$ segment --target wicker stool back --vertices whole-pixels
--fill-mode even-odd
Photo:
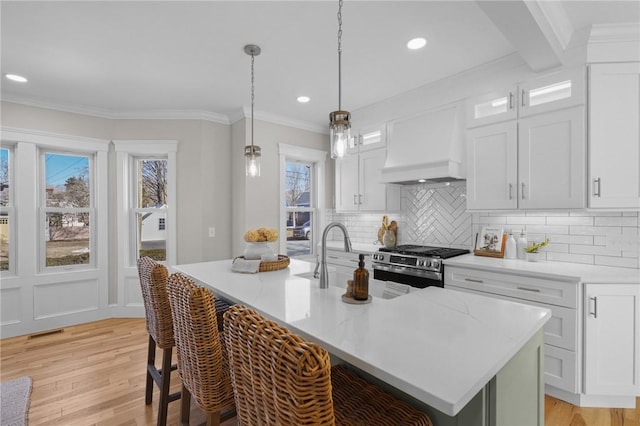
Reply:
[[[147,330],[149,334],[145,399],[147,405],[152,404],[153,388],[154,381],[158,386],[160,391],[157,422],[159,426],[166,426],[168,403],[180,398],[180,392],[169,394],[171,371],[176,370],[177,365],[171,363],[173,346],[175,346],[171,310],[167,292],[168,270],[162,265],[157,263],[149,257],[141,257],[137,263],[139,278],[145,309]],[[159,370],[155,364],[156,350],[156,345],[163,350],[162,355],[162,366]]]
[[[233,409],[234,401],[229,372],[228,362],[220,335],[218,330],[214,296],[209,290],[196,286],[190,278],[178,273],[170,275],[168,282],[168,289],[172,312],[178,360],[178,370],[183,384],[181,418],[183,423],[188,423],[190,397],[193,396],[199,408],[207,414],[213,425],[220,421],[220,411],[227,409]]]
[[[224,316],[224,336],[227,347],[238,416],[241,425],[377,425],[381,426],[398,425],[431,426],[431,422],[426,414],[386,393],[376,386],[367,382],[343,366],[331,367],[328,353],[321,347],[305,340],[243,305],[233,305]]]

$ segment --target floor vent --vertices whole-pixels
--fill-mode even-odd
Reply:
[[[50,330],[33,334],[29,335],[29,339],[41,337],[50,335],[55,334],[62,333],[63,331],[63,329],[53,329],[55,330]]]

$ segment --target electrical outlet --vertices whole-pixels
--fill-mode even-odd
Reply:
[[[215,237],[215,227],[209,227],[209,237]]]

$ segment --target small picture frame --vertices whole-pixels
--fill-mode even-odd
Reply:
[[[504,257],[505,246],[506,242],[506,235],[501,227],[483,227],[481,233],[477,234],[475,243],[474,254],[480,256],[484,256],[502,258]]]

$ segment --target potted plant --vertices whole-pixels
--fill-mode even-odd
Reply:
[[[539,261],[543,259],[543,255],[541,249],[548,245],[550,241],[547,237],[543,242],[537,243],[535,241],[524,249],[527,255],[527,260],[532,262]]]

